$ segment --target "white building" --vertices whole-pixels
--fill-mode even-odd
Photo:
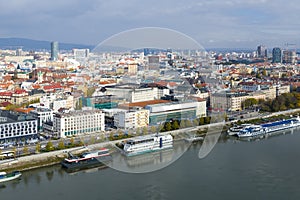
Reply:
[[[168,88],[151,87],[141,88],[139,86],[123,85],[118,85],[120,86],[112,87],[107,87],[106,90],[106,94],[109,95],[113,95],[124,99],[128,102],[134,103],[135,102],[139,102],[148,101],[152,100],[159,99],[163,96],[171,94]]]
[[[53,129],[54,133],[56,136],[64,138],[68,136],[79,135],[80,135],[104,131],[105,126],[104,119],[104,113],[101,112],[103,111],[97,110],[84,110],[86,111],[80,110],[82,111],[75,111],[67,113],[56,113],[54,114],[53,123]]]
[[[118,128],[127,129],[131,129],[131,128],[135,129],[136,128],[148,126],[149,122],[149,110],[138,108],[139,109],[131,110],[125,110],[125,109],[114,114],[114,125]]]
[[[74,108],[74,98],[72,95],[58,94],[51,94],[53,93],[45,95],[40,98],[40,104],[47,108],[51,109],[55,112],[57,112],[60,108],[64,108],[69,109]]]
[[[43,123],[51,121],[53,121],[53,111],[51,109],[39,108],[39,107],[34,110],[30,111],[29,115],[38,120],[38,130],[42,130],[43,128]]]

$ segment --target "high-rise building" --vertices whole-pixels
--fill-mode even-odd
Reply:
[[[296,60],[297,56],[295,51],[291,50],[284,50],[283,52],[282,61],[283,63],[290,64],[295,64],[296,62]]]
[[[272,62],[275,63],[281,63],[282,61],[282,52],[280,48],[276,47],[274,49],[273,47],[272,54]]]
[[[57,41],[53,41],[55,42],[51,42],[51,60],[54,61],[58,60],[59,46]]]
[[[263,45],[261,45],[257,47],[257,51],[258,57],[262,58],[266,58],[267,56],[267,48]]]

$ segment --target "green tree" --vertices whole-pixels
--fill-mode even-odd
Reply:
[[[72,136],[70,140],[70,145],[73,146],[74,146],[74,138]]]
[[[186,122],[185,121],[187,120],[182,119],[180,122],[180,128],[186,128]]]
[[[41,151],[41,147],[40,143],[37,143],[35,149],[36,153],[39,153]]]
[[[209,116],[208,116],[204,118],[204,123],[206,124],[210,124],[210,120],[211,120]]]
[[[136,128],[136,134],[139,135],[141,134],[141,130],[138,126],[138,128]]]
[[[263,69],[262,74],[263,76],[267,76],[267,70],[265,69]]]
[[[151,129],[151,133],[156,133],[157,132],[157,128],[155,126],[151,126],[150,131]]]
[[[89,143],[90,144],[94,144],[96,141],[95,137],[93,136],[91,136]]]
[[[194,119],[193,122],[193,126],[198,126],[199,124],[199,119]]]
[[[90,87],[87,89],[86,96],[88,97],[92,97],[92,96],[95,91],[95,87]]]
[[[29,150],[27,146],[24,146],[23,150],[23,154],[26,155],[30,154],[29,153]]]
[[[172,130],[172,126],[170,122],[166,122],[165,125],[165,130],[167,131],[171,131]]]
[[[50,141],[46,144],[46,148],[45,146],[46,151],[50,151],[54,150],[54,147],[52,142]]]
[[[193,125],[191,121],[190,120],[186,120],[186,127],[192,127]]]
[[[142,130],[143,135],[146,135],[148,132],[148,130],[146,126],[144,126]]]
[[[173,120],[175,121],[172,121],[172,130],[176,130],[179,129],[179,125],[177,120]]]
[[[64,149],[65,147],[64,141],[61,139],[58,144],[58,149]]]
[[[201,125],[204,125],[205,123],[205,118],[203,117],[201,117],[199,121],[200,126]]]

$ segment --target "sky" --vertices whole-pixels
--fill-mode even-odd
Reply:
[[[300,3],[296,0],[190,0],[106,0],[51,0],[10,0],[0,2],[0,37],[17,37],[41,40],[71,43],[96,45],[115,34],[132,29],[146,27],[158,27],[170,29],[180,32],[194,39],[205,48],[254,48],[261,44],[271,48],[276,46],[284,47],[286,43],[292,43],[299,47],[300,43],[300,22],[299,18],[300,8]]]

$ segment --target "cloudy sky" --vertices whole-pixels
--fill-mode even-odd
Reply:
[[[296,43],[298,48],[300,44],[300,3],[296,0],[194,0],[106,0],[51,0],[11,0],[0,2],[0,6],[1,10],[0,15],[0,37],[20,37],[33,39],[95,45],[109,37],[120,32],[135,28],[148,27],[161,27],[175,30],[183,33],[191,37],[207,48],[216,47],[226,47],[255,48],[259,44],[264,44],[269,47],[278,46],[283,47],[285,43]]]

